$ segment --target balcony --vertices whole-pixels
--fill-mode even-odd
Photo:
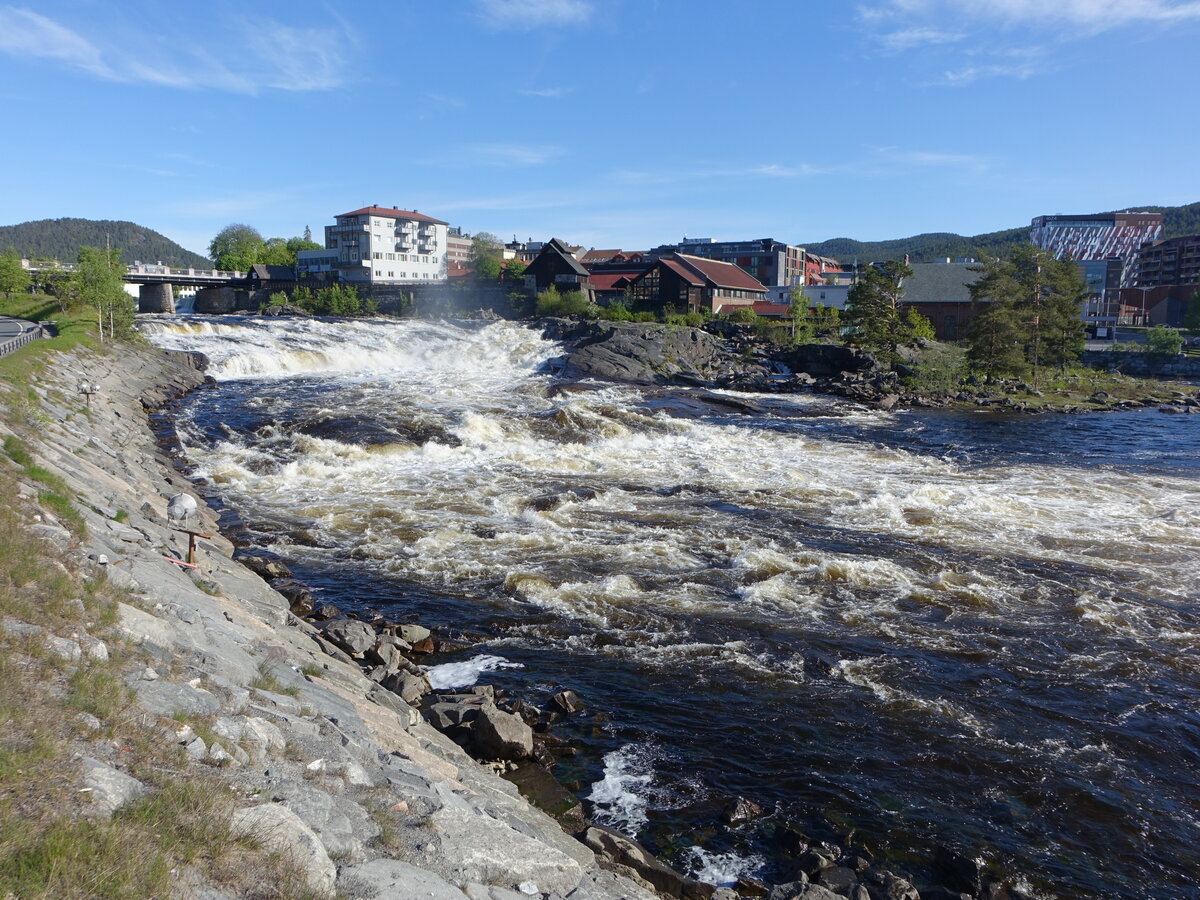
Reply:
[[[329,226],[328,229],[332,234],[358,233],[369,233],[371,229],[369,225],[338,225],[334,226]]]

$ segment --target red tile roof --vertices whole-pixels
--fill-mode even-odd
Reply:
[[[584,264],[608,261],[622,252],[618,249],[609,250],[593,248],[583,255],[581,260]]]
[[[417,221],[443,225],[448,225],[448,223],[417,212],[392,208],[370,206],[341,214],[334,218],[356,215],[373,215]]]
[[[760,316],[770,316],[787,317],[789,313],[789,304],[775,303],[764,301],[757,301],[752,304],[755,313]]]
[[[766,288],[755,278],[734,264],[675,252],[671,257],[680,260],[696,270],[707,279],[720,287],[766,293]]]

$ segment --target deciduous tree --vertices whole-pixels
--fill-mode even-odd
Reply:
[[[0,290],[4,291],[7,299],[14,292],[22,292],[28,290],[31,282],[29,271],[25,270],[21,263],[21,258],[15,250],[9,249],[0,254]]]
[[[120,250],[80,247],[75,274],[76,291],[80,299],[96,308],[100,340],[127,339],[133,336],[133,324],[135,312],[133,298],[125,292],[121,277]]]
[[[265,242],[261,234],[249,225],[235,223],[225,227],[214,237],[209,246],[209,255],[217,269],[228,271],[246,271],[253,265],[261,261],[260,257],[265,248]]]

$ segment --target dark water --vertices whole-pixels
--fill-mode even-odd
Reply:
[[[589,712],[560,726],[582,751],[555,771],[592,801],[589,810],[697,871],[784,880],[792,863],[777,847],[784,826],[821,840],[856,829],[856,839],[898,868],[932,883],[932,848],[941,844],[975,857],[1034,896],[1200,898],[1200,418],[1148,410],[1117,414],[1020,416],[934,411],[885,415],[760,398],[775,414],[746,416],[657,393],[545,400],[550,383],[518,381],[486,403],[396,399],[373,378],[333,379],[302,374],[282,380],[229,380],[188,400],[177,412],[192,456],[262,544],[278,551],[323,600],[423,622],[483,643],[440,664],[492,653],[524,667],[484,673],[483,678],[536,701],[569,686],[587,700]],[[541,493],[584,488],[599,495],[542,515],[525,502]],[[722,824],[721,808],[740,795],[767,808],[765,817],[734,829]],[[687,410],[685,421],[645,415],[650,408]],[[398,442],[414,449],[373,457],[372,448]]]

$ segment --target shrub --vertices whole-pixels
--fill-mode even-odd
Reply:
[[[615,301],[608,306],[601,308],[599,317],[604,320],[611,321],[629,321],[633,320],[633,315],[623,301]]]
[[[740,324],[753,324],[757,322],[758,317],[751,306],[740,306],[727,316],[728,321]]]
[[[1146,332],[1146,352],[1158,356],[1174,356],[1180,353],[1183,345],[1183,336],[1178,329],[1157,325]]]

